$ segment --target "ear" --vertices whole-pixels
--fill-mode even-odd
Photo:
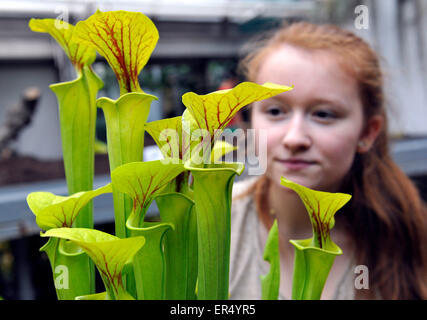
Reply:
[[[357,152],[360,153],[364,153],[368,152],[374,143],[383,126],[384,121],[383,116],[379,115],[374,115],[369,119],[359,140],[359,142],[357,146]]]

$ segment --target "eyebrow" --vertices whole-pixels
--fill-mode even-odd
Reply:
[[[348,104],[338,99],[322,98],[316,98],[312,100],[310,100],[309,105],[318,104],[331,104],[335,106],[340,107],[347,109],[348,109]]]
[[[347,103],[338,99],[328,98],[313,98],[308,101],[308,106],[311,106],[317,104],[332,104],[332,105],[346,109],[349,109]],[[262,105],[268,104],[268,103],[273,101],[274,102],[282,103],[291,104],[288,98],[284,96],[280,97],[281,98],[273,97],[258,102]]]

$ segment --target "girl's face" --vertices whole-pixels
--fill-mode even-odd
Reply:
[[[280,177],[283,176],[297,183],[316,190],[337,192],[345,175],[349,172],[362,137],[362,129],[364,125],[364,118],[356,81],[341,69],[333,54],[323,51],[310,52],[290,46],[283,46],[267,56],[260,68],[256,82],[261,84],[269,82],[285,85],[294,85],[294,89],[266,100],[254,103],[251,116],[253,129],[267,131],[267,176],[280,185]]]

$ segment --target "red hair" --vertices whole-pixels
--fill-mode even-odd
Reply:
[[[352,202],[344,207],[336,219],[336,223],[345,226],[354,245],[357,263],[367,265],[370,272],[370,290],[357,290],[355,298],[374,298],[377,292],[384,299],[427,299],[427,210],[414,184],[401,170],[392,159],[389,152],[389,141],[387,133],[387,122],[383,89],[383,76],[378,57],[366,42],[352,33],[332,25],[317,25],[305,22],[301,22],[282,27],[242,60],[240,65],[248,80],[255,82],[259,68],[267,56],[277,48],[285,44],[308,50],[318,50],[327,51],[334,55],[342,68],[357,81],[364,114],[365,124],[372,115],[381,115],[384,120],[384,125],[371,149],[366,153],[356,155],[351,169],[342,183],[341,192],[352,194]],[[259,216],[266,226],[271,227],[266,193],[270,182],[264,175],[246,194],[253,194]]]

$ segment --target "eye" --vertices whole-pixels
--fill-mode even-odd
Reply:
[[[275,116],[279,115],[280,113],[281,115],[281,111],[280,109],[276,107],[271,107],[273,108],[269,108],[267,111],[270,115]]]
[[[282,107],[274,105],[272,105],[265,108],[265,113],[270,117],[275,118],[280,117],[284,115],[285,115],[286,111]]]
[[[337,118],[337,114],[335,112],[327,110],[323,110],[317,110],[313,112],[313,115],[314,117],[323,121],[329,121]]]

